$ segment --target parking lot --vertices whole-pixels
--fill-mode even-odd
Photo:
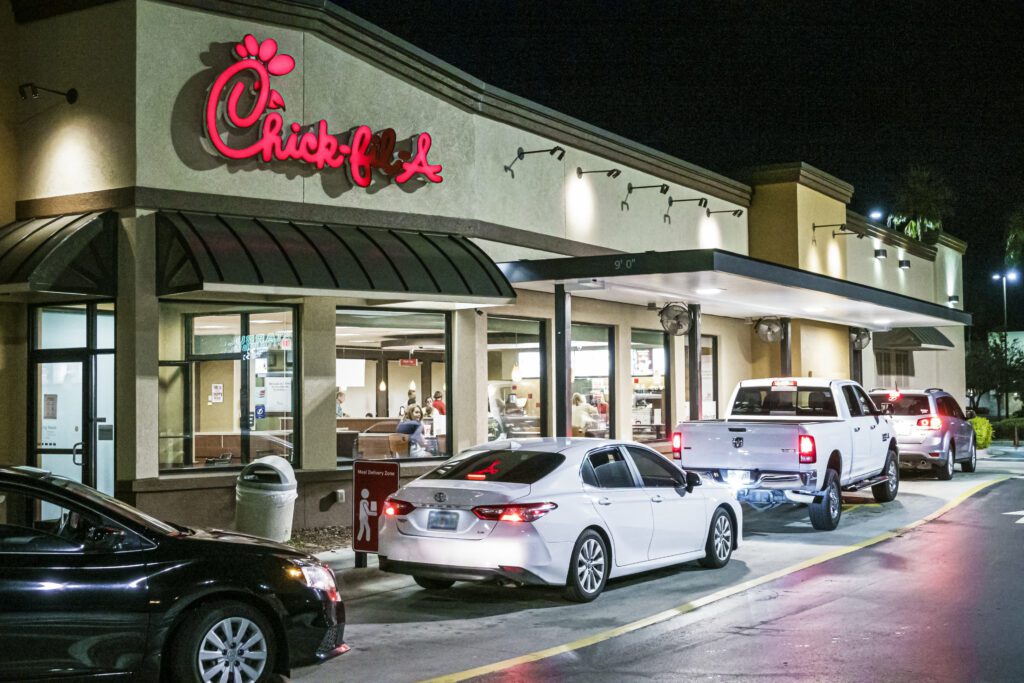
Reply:
[[[859,552],[872,552],[873,542],[909,535],[937,513],[952,508],[997,481],[1024,474],[1024,462],[980,459],[977,474],[960,473],[947,483],[910,474],[903,479],[898,500],[886,505],[875,504],[869,493],[844,495],[844,517],[836,532],[814,532],[804,509],[789,505],[765,512],[746,509],[743,545],[723,570],[706,570],[693,563],[610,582],[604,594],[592,604],[565,603],[557,589],[516,588],[460,583],[450,590],[432,593],[418,589],[409,577],[385,575],[373,568],[362,570],[347,570],[340,574],[348,612],[347,640],[353,650],[341,658],[294,672],[295,681],[411,681],[432,679],[461,680],[492,674],[562,652],[572,662],[577,650],[683,617],[699,623],[706,606],[837,557]],[[913,591],[913,567],[908,567],[907,591]]]

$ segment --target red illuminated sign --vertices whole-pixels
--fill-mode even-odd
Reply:
[[[378,549],[379,522],[382,513],[387,514],[385,503],[390,495],[400,488],[400,463],[390,462],[356,461],[353,467],[353,542],[352,546],[354,551],[376,553]]]
[[[335,133],[330,133],[326,119],[308,126],[294,121],[286,127],[282,115],[276,110],[285,111],[285,102],[281,94],[271,87],[271,76],[286,76],[296,67],[294,57],[278,52],[278,44],[272,37],[260,42],[251,33],[233,48],[237,61],[220,74],[211,88],[205,110],[205,126],[207,135],[218,152],[227,158],[237,160],[258,158],[265,162],[278,161],[297,161],[315,166],[319,169],[347,166],[352,181],[362,188],[370,185],[374,168],[401,185],[418,175],[433,183],[442,183],[441,165],[430,164],[428,157],[433,138],[425,131],[416,137],[413,151],[397,150],[396,132],[390,128],[374,133],[366,124],[356,127],[346,145]],[[227,133],[238,134],[258,127],[260,131],[258,140],[246,146],[234,147],[223,139]],[[243,96],[252,101],[251,105],[242,104]]]

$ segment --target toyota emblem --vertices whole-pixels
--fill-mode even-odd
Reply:
[[[743,447],[744,441],[743,437],[735,437],[732,441],[733,447],[738,449]]]
[[[443,492],[438,492],[434,494],[434,500],[439,503],[445,503],[447,500],[447,495]]]

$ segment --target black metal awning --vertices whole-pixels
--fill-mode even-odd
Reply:
[[[0,228],[0,293],[17,295],[60,294],[113,297],[117,295],[117,215],[110,211],[66,215],[17,221]]]
[[[941,332],[933,327],[922,327],[920,328],[896,328],[889,331],[875,333],[873,340],[873,347],[878,350],[925,351],[942,350],[954,348],[954,344]]]
[[[494,262],[468,238],[452,234],[371,227],[300,222],[188,212],[161,211],[157,215],[157,288],[160,295],[205,291],[301,296],[351,296],[376,299],[410,299],[464,303],[506,303],[515,299],[515,291]]]

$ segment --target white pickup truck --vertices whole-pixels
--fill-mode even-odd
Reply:
[[[696,471],[736,487],[738,499],[756,507],[768,507],[787,502],[808,504],[810,520],[816,530],[834,530],[841,517],[841,491],[853,491],[871,487],[875,500],[886,503],[895,499],[899,486],[899,463],[896,438],[891,416],[877,408],[863,388],[854,381],[798,377],[744,380],[734,390],[727,419],[720,421],[682,422],[672,436],[673,454],[684,469]]]

